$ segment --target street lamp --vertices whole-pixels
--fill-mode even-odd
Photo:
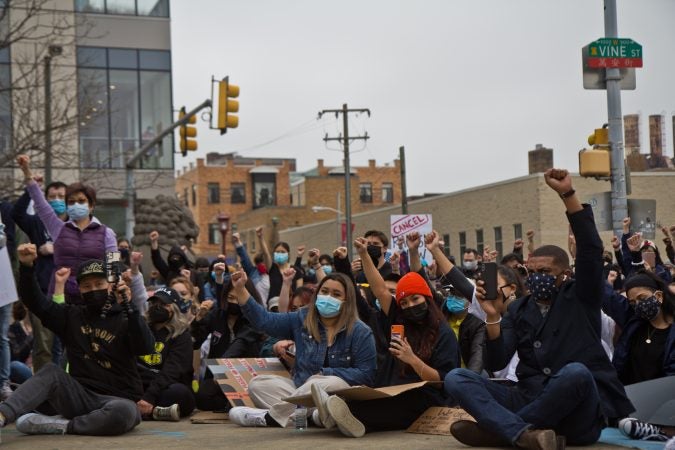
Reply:
[[[341,229],[340,218],[343,212],[338,209],[326,206],[317,205],[311,207],[314,214],[321,211],[331,211],[336,213],[336,219],[337,239],[337,243],[338,247],[342,246],[342,236]]]
[[[220,225],[221,241],[221,250],[223,254],[227,258],[226,249],[226,235],[228,230],[229,224],[230,216],[221,212],[218,213],[217,219]]]

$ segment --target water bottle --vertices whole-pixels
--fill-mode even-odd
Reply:
[[[307,426],[307,408],[301,405],[297,405],[294,417],[295,429],[298,431],[306,430]]]

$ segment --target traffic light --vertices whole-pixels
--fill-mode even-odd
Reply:
[[[180,126],[180,147],[182,156],[186,156],[188,151],[196,151],[198,147],[196,139],[197,135],[197,128],[194,126],[188,126],[196,124],[196,117],[193,113],[189,118],[187,123]],[[186,114],[186,107],[181,107],[179,114],[179,120],[184,118]]]
[[[238,116],[233,114],[239,112],[239,102],[233,99],[239,97],[240,87],[229,83],[229,77],[226,77],[218,83],[218,105],[217,128],[221,130],[221,135],[226,133],[228,128],[238,128]]]
[[[579,172],[581,176],[588,177],[605,178],[611,176],[610,147],[608,135],[608,125],[606,124],[601,128],[595,129],[593,134],[589,136],[588,143],[594,147],[590,149],[583,149],[579,151]]]

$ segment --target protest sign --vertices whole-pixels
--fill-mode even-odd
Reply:
[[[214,379],[221,389],[232,406],[244,406],[255,407],[248,394],[248,385],[252,378],[257,375],[275,375],[290,378],[290,375],[278,358],[244,358],[220,359],[207,359],[206,363],[208,367],[214,375]]]
[[[429,407],[405,432],[423,434],[446,435],[451,435],[450,428],[453,423],[460,420],[475,420],[467,412],[459,408],[437,407]]]

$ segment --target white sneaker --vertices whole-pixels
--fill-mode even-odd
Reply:
[[[16,429],[22,433],[27,434],[65,434],[66,432],[69,421],[61,416],[50,416],[34,413],[29,413],[21,416],[16,422]]]
[[[339,429],[345,436],[358,438],[363,436],[365,433],[365,426],[357,418],[353,416],[346,402],[337,396],[335,395],[331,395],[326,402],[326,406],[330,415],[334,420]]]
[[[232,407],[229,412],[229,420],[233,423],[246,427],[266,427],[267,423],[264,416],[268,413],[268,410],[248,407]]]
[[[329,395],[322,387],[315,383],[311,385],[311,393],[316,409],[318,412],[319,423],[314,424],[322,426],[327,429],[331,429],[336,426],[336,422],[331,416],[326,406]]]
[[[178,404],[174,404],[168,407],[154,407],[152,414],[153,419],[159,421],[172,421],[176,422],[180,420],[180,410]]]

